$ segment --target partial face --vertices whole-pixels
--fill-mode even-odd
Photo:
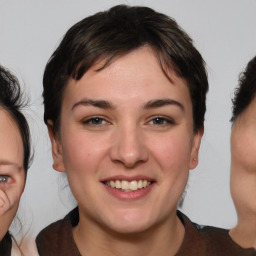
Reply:
[[[5,233],[8,229],[10,224],[15,216],[24,187],[25,181],[25,173],[23,167],[23,160],[24,156],[23,143],[18,129],[16,124],[8,112],[0,107],[0,228],[1,232]],[[5,232],[3,232],[5,228]]]
[[[196,167],[198,150],[202,133],[193,134],[192,106],[188,89],[183,80],[173,75],[171,77],[172,82],[164,75],[154,54],[150,48],[144,47],[119,58],[106,68],[98,72],[94,71],[102,66],[103,62],[93,67],[78,81],[70,80],[65,92],[62,106],[60,136],[55,138],[51,134],[53,146],[54,168],[59,171],[65,171],[72,191],[79,205],[80,217],[89,223],[93,222],[119,232],[137,232],[146,230],[156,225],[167,221],[176,216],[176,204],[184,190],[187,181],[189,169]]]
[[[237,209],[238,215],[240,215],[246,212],[252,213],[256,214],[256,147],[256,100],[255,98],[247,108],[238,118],[235,122],[232,129],[231,138],[231,191],[234,202]]]

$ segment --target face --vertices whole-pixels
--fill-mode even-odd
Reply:
[[[163,73],[154,52],[149,47],[143,47],[117,59],[110,65],[101,71],[95,72],[104,62],[99,63],[93,67],[78,81],[70,80],[65,91],[62,106],[61,117],[60,134],[54,137],[50,129],[50,133],[53,148],[54,168],[59,171],[65,171],[72,191],[78,203],[81,218],[87,223],[93,223],[118,232],[139,232],[168,221],[176,215],[176,204],[184,190],[188,176],[188,170],[197,166],[197,156],[202,132],[193,133],[192,105],[187,86],[184,80],[173,75],[168,79]]]
[[[256,98],[252,102],[245,110],[237,119],[233,125],[232,129],[231,138],[231,191],[234,202],[237,209],[238,215],[242,216],[243,214],[250,213],[256,214],[256,203],[255,199],[256,195],[256,129]]]
[[[1,232],[6,233],[17,211],[20,199],[24,188],[25,180],[25,173],[23,167],[23,162],[24,154],[22,138],[21,139],[20,133],[16,124],[9,113],[5,109],[0,108],[0,173],[0,228]]]

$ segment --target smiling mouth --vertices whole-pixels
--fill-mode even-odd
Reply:
[[[126,192],[133,192],[138,190],[143,189],[149,186],[153,183],[152,181],[144,180],[135,180],[131,181],[123,180],[109,180],[111,181],[102,182],[106,185],[112,188],[120,190]]]

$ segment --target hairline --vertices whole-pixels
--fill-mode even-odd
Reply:
[[[57,136],[60,131],[61,119],[61,111],[63,103],[63,99],[65,94],[66,89],[70,80],[73,79],[78,82],[88,71],[94,67],[98,66],[100,62],[104,63],[94,70],[95,72],[99,72],[106,68],[123,56],[127,55],[132,52],[144,47],[149,47],[152,53],[157,59],[160,67],[163,73],[170,82],[173,82],[171,76],[174,75],[184,80],[189,92],[189,96],[192,104],[192,113],[194,133],[200,130],[203,126],[203,123],[200,127],[196,127],[193,110],[193,101],[192,96],[189,89],[190,88],[188,79],[181,75],[175,63],[167,63],[161,60],[161,52],[157,50],[156,46],[152,45],[149,41],[146,44],[140,45],[128,50],[123,50],[122,54],[114,54],[111,52],[104,52],[94,60],[90,66],[85,70],[82,73],[81,77],[77,78],[77,74],[80,64],[81,66],[82,61],[75,66],[63,86],[62,92],[60,100],[60,113],[54,124],[52,125],[49,124],[50,119],[47,120],[47,126],[51,126],[53,129],[54,127],[53,131]]]

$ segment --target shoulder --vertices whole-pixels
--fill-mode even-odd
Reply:
[[[180,248],[176,256],[184,256],[188,255],[195,256],[203,256],[207,255],[206,252],[206,247],[205,236],[200,226],[190,221],[190,219],[185,215],[179,211],[177,211],[177,215],[182,223],[185,229],[185,234]]]
[[[190,221],[189,218],[180,212],[177,213],[185,228],[185,236],[181,247],[179,252],[183,252],[176,256],[185,255],[200,255],[215,256],[219,255],[226,256],[251,256],[256,255],[255,250],[251,249],[243,249],[233,241],[229,235],[229,231],[225,229],[209,226],[205,226],[199,225]]]
[[[38,235],[36,239],[36,243],[39,255],[45,255],[49,256],[62,255],[62,256],[69,255],[75,255],[73,256],[80,255],[74,241],[72,232],[72,228],[78,223],[79,216],[78,215],[78,209],[76,208],[67,215],[62,219],[55,222],[51,224],[42,230]]]
[[[233,241],[229,234],[229,230],[215,227],[208,226],[204,226],[202,230],[207,236],[207,245],[208,251],[212,252],[212,253],[208,255],[216,255],[221,253],[221,255],[230,256],[256,256],[256,251],[252,248],[250,248],[246,249],[241,247],[236,243]]]

